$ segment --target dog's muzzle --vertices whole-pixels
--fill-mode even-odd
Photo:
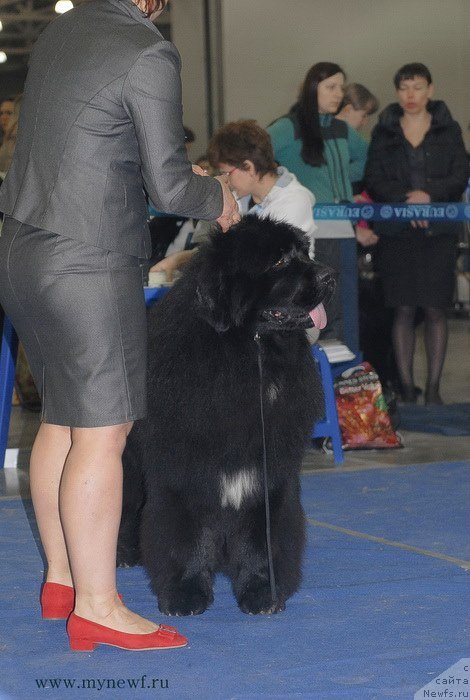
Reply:
[[[317,299],[315,300],[315,304],[321,303],[326,304],[331,300],[336,286],[336,274],[333,269],[315,262],[315,279],[317,291]]]
[[[324,305],[328,303],[334,292],[336,285],[336,279],[335,272],[330,268],[316,262],[310,262],[315,293],[303,299],[301,303],[295,302],[293,306],[279,306],[263,311],[262,318],[273,327],[277,326],[284,329],[314,326],[320,330],[327,326],[327,317]]]
[[[314,327],[320,330],[324,329],[327,324],[327,315],[324,306],[331,298],[334,292],[336,285],[336,278],[333,270],[325,266],[319,265],[316,271],[316,287],[318,291],[318,297],[319,301],[309,313],[309,315]]]

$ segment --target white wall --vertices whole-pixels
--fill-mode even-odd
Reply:
[[[226,120],[252,117],[264,125],[285,112],[295,100],[300,83],[309,67],[320,60],[337,62],[342,66],[351,82],[361,82],[379,97],[382,107],[394,100],[393,75],[400,66],[411,61],[421,61],[430,68],[435,85],[435,97],[445,100],[469,140],[467,128],[470,118],[470,0],[221,0],[223,24],[225,110]],[[183,0],[175,0],[174,7]]]

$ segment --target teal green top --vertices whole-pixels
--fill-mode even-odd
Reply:
[[[320,121],[324,143],[324,155],[327,163],[315,167],[304,162],[301,155],[302,143],[300,135],[296,136],[295,121],[289,117],[282,117],[267,128],[272,140],[275,160],[295,174],[298,180],[314,194],[317,203],[352,201],[353,196],[351,182],[359,182],[363,177],[367,155],[368,145],[364,138],[345,122],[328,115],[320,114]]]

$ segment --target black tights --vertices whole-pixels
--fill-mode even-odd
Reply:
[[[425,346],[427,362],[427,368],[426,397],[432,402],[439,400],[439,385],[446,352],[448,332],[445,310],[433,307],[424,307],[425,317]],[[395,354],[398,370],[404,393],[409,395],[414,388],[413,363],[415,344],[415,327],[414,323],[416,307],[411,306],[396,307],[392,334]]]

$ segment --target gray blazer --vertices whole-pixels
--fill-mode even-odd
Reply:
[[[42,33],[33,49],[22,102],[17,144],[13,160],[0,192],[0,211],[22,222],[103,248],[141,257],[147,257],[150,250],[145,189],[156,210],[203,219],[218,219],[224,206],[221,185],[212,178],[193,175],[184,144],[179,54],[173,44],[165,40],[157,29],[130,0],[92,0],[55,19]]]

